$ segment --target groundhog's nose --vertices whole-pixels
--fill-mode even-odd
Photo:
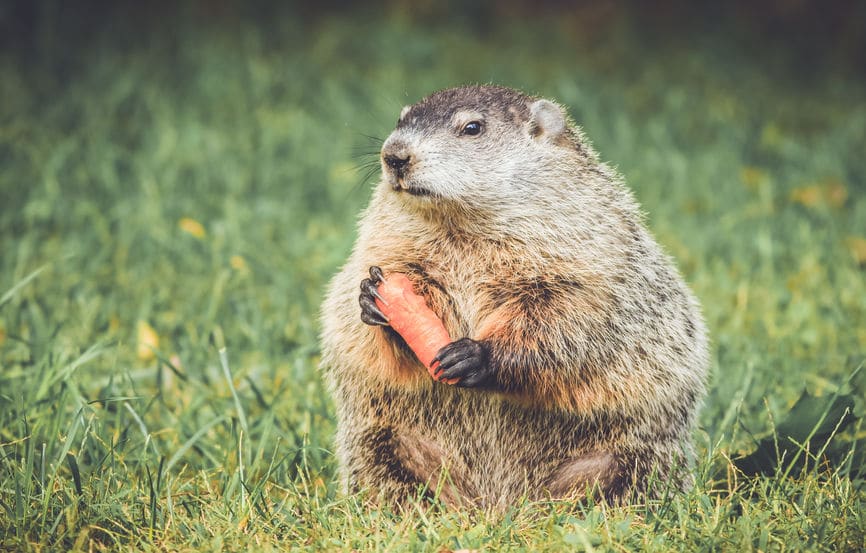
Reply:
[[[383,155],[383,158],[387,166],[399,176],[402,176],[403,172],[410,161],[412,157],[407,153],[401,153],[400,155],[388,154]]]
[[[409,145],[402,137],[392,135],[384,144],[381,152],[382,160],[388,172],[398,179],[403,179],[408,171],[412,160],[411,149]]]

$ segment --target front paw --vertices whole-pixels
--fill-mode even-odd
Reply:
[[[456,381],[454,385],[462,387],[488,387],[493,381],[493,372],[488,362],[489,358],[489,348],[485,343],[466,338],[462,338],[443,347],[433,359],[433,363],[439,362],[435,375],[439,381]]]
[[[384,277],[380,268],[376,266],[371,266],[369,270],[370,278],[362,279],[360,287],[361,290],[359,298],[359,302],[361,309],[361,320],[368,325],[388,326],[389,321],[375,303],[376,298],[382,299],[377,289]]]

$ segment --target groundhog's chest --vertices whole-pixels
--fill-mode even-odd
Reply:
[[[508,292],[512,275],[501,262],[498,256],[480,252],[452,249],[452,251],[426,256],[418,262],[421,272],[421,278],[427,281],[427,288],[433,297],[432,307],[437,310],[454,338],[467,336],[472,337],[474,332]]]

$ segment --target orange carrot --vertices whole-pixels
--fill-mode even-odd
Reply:
[[[378,287],[378,291],[384,302],[376,298],[376,304],[389,320],[390,326],[399,334],[421,362],[427,367],[430,374],[434,379],[451,384],[455,383],[458,379],[439,379],[434,375],[439,364],[431,362],[440,349],[452,341],[439,317],[428,307],[424,298],[414,292],[411,281],[402,273],[390,273]]]

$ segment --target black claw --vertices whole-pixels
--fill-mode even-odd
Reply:
[[[475,373],[467,377],[462,378],[455,383],[456,386],[469,388],[474,387],[479,387],[487,383],[488,375],[480,373]]]
[[[472,352],[462,348],[453,348],[445,352],[437,359],[439,362],[441,367],[453,367],[459,365],[466,360],[472,360],[473,358]]]
[[[362,312],[361,316],[361,320],[366,324],[372,326],[388,326],[389,322],[376,318]]]
[[[359,297],[359,303],[361,307],[361,321],[369,325],[388,326],[389,320],[379,308],[376,304],[375,298],[384,301],[377,289],[378,285],[384,277],[380,268],[372,265],[369,270],[371,278],[363,279],[360,285],[361,293]]]
[[[477,359],[471,358],[463,358],[462,360],[450,366],[445,369],[441,370],[440,378],[451,379],[456,378],[467,379],[476,374],[477,363]]]
[[[361,290],[367,295],[371,296],[380,300],[384,302],[384,300],[381,296],[378,291],[378,284],[371,279],[365,279],[361,281]]]
[[[493,373],[488,362],[488,352],[486,344],[467,338],[462,338],[443,347],[433,359],[439,363],[436,374],[437,379],[458,379],[456,385],[464,387],[474,387],[486,385],[492,380]]]
[[[359,299],[359,303],[361,307],[361,320],[367,324],[374,325],[388,325],[388,319],[380,310],[373,299],[368,296],[362,294]]]

